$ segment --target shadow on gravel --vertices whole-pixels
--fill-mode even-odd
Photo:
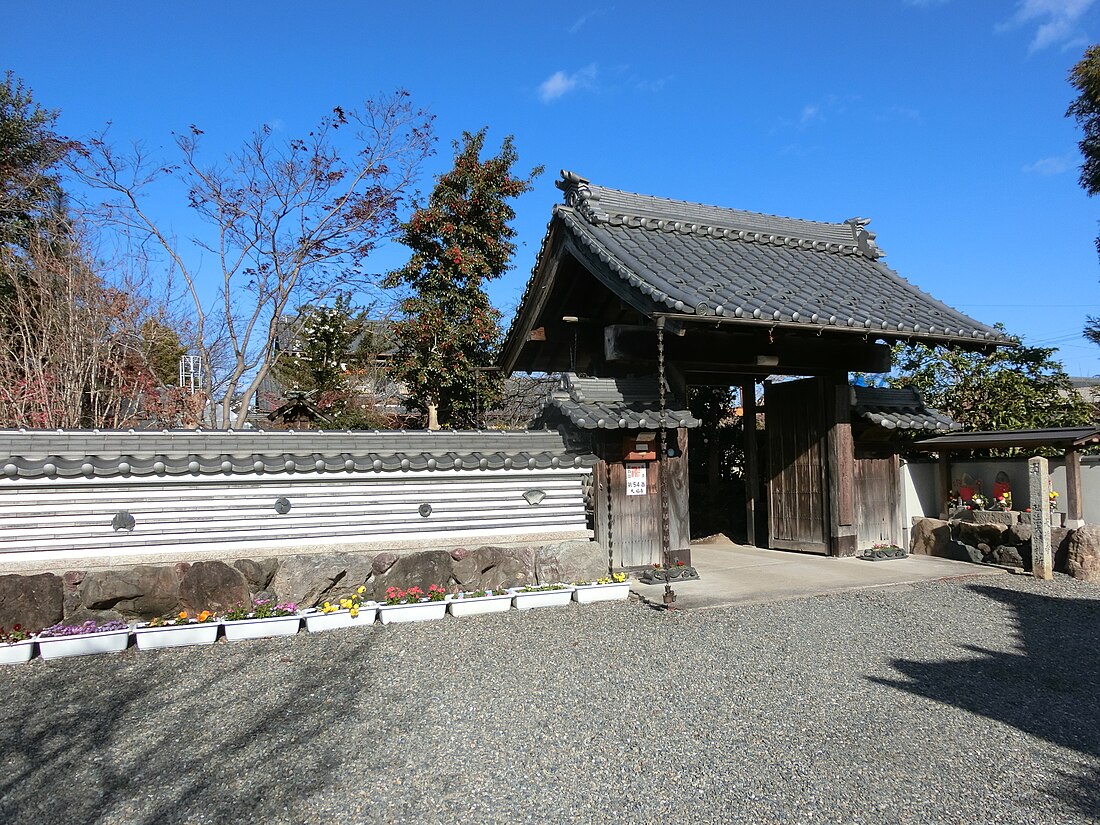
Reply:
[[[1096,698],[1100,683],[1100,601],[1051,597],[987,585],[972,585],[968,588],[979,596],[1003,603],[1015,612],[1015,626],[1005,624],[1006,648],[1015,634],[1018,650],[1009,652],[961,644],[973,656],[963,660],[928,662],[896,659],[891,664],[907,678],[894,680],[871,677],[872,681],[942,702],[1013,726],[1029,734],[1084,755],[1080,763],[1055,766],[1063,779],[1055,786],[1042,789],[1094,818],[1100,810],[1100,702]]]
[[[369,689],[333,671],[357,662],[335,663],[319,652],[320,645],[297,644],[291,639],[220,644],[212,648],[138,653],[135,649],[117,655],[32,663],[9,686],[0,718],[0,823],[44,822],[68,825],[99,822],[166,823],[294,821],[293,808],[298,800],[327,792],[336,763],[348,747],[338,742],[341,722],[353,715]],[[338,648],[353,657],[368,643]]]

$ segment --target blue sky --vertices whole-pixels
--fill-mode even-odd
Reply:
[[[435,114],[441,149],[425,172],[435,175],[450,166],[449,140],[487,124],[491,142],[513,133],[524,166],[545,164],[547,171],[517,205],[520,245],[513,272],[489,290],[496,304],[508,314],[521,294],[558,193],[552,184],[564,167],[609,187],[829,222],[867,215],[892,268],[932,294],[987,323],[1000,322],[1030,343],[1054,343],[1072,375],[1100,374],[1100,349],[1078,337],[1087,314],[1100,315],[1100,269],[1094,244],[1100,210],[1077,186],[1077,129],[1063,114],[1074,95],[1065,77],[1087,45],[1100,39],[1100,0],[888,0],[661,3],[528,3],[208,2],[15,3],[4,10],[0,64],[24,78],[44,105],[61,109],[61,131],[79,137],[111,121],[115,138],[140,140],[168,150],[171,132],[197,123],[214,152],[226,151],[263,122],[290,136],[305,131],[321,114],[402,86]],[[401,263],[404,251],[383,251],[373,264],[380,271]],[[182,206],[162,217],[187,231]]]

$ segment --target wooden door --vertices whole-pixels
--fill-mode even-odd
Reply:
[[[608,473],[610,500],[612,546],[611,551],[613,565],[620,568],[641,567],[661,563],[661,512],[657,461],[642,462],[608,462]],[[637,464],[644,465],[646,469],[646,491],[644,495],[627,495],[627,467]]]
[[[899,485],[899,464],[897,455],[881,456],[856,456],[854,464],[855,516],[857,531],[857,552],[869,549],[876,543],[900,544]]]
[[[769,547],[825,554],[829,552],[825,464],[827,430],[825,416],[824,382],[819,379],[804,379],[767,385],[765,392],[765,425],[768,448],[768,480]]]

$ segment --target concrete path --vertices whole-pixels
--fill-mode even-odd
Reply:
[[[811,554],[763,549],[735,544],[722,535],[692,545],[692,559],[701,580],[674,584],[677,604],[682,609],[700,609],[750,603],[778,601],[867,588],[938,580],[1003,574],[1005,569],[924,556],[910,556],[904,559],[872,562],[854,558],[841,559]],[[660,604],[663,596],[663,585],[645,585],[632,578],[631,589],[645,599]]]

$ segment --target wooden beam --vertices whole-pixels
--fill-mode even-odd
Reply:
[[[740,387],[743,415],[742,419],[745,460],[745,498],[747,545],[757,546],[756,535],[756,525],[760,472],[757,445],[757,410],[755,388],[755,381],[746,381]]]
[[[836,556],[853,556],[857,551],[857,532],[854,513],[854,449],[851,431],[850,413],[851,399],[846,373],[842,378],[825,379],[825,400],[828,430],[827,445],[827,469],[830,524],[830,554]]]
[[[1065,466],[1067,489],[1066,503],[1067,511],[1067,519],[1066,526],[1070,528],[1078,528],[1084,525],[1082,498],[1080,452],[1075,449],[1070,449],[1065,452]]]
[[[665,338],[666,359],[679,364],[685,372],[743,369],[800,374],[827,371],[835,374],[838,369],[846,371],[886,372],[891,366],[891,349],[886,345],[854,340],[841,340],[780,332],[772,342],[764,332],[753,334],[738,333],[727,329],[709,330],[689,328],[685,335]],[[656,346],[656,333],[653,327],[613,324],[604,329],[604,355],[608,362],[652,362]]]
[[[949,515],[947,504],[947,500],[951,492],[950,453],[946,451],[941,451],[938,457],[935,476],[938,514],[945,517]]]

